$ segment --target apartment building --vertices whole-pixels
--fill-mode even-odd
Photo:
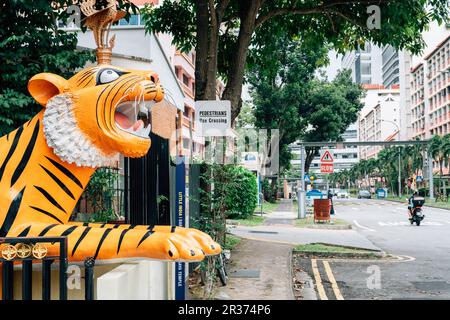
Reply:
[[[433,50],[423,57],[423,61],[416,65],[411,71],[411,86],[412,90],[411,95],[411,117],[412,127],[411,138],[419,138],[426,139],[430,138],[434,135],[444,135],[450,133],[450,35],[447,35],[445,39],[436,46]]]
[[[364,106],[359,115],[358,126],[359,124],[359,137],[360,141],[390,141],[398,138],[399,131],[400,113],[399,100],[400,92],[399,87],[386,89],[382,85],[377,88],[369,89],[363,102]],[[360,158],[365,159],[374,158],[382,148],[379,146],[360,146]]]

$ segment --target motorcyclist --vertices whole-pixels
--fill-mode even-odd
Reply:
[[[413,201],[414,197],[418,196],[418,192],[416,191],[414,191],[411,197],[408,198],[408,208],[409,220],[411,220],[413,215],[414,206]]]

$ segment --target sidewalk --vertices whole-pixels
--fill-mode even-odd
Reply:
[[[283,244],[243,239],[236,249],[232,251],[231,260],[228,265],[229,283],[224,287],[220,287],[218,291],[220,296],[224,296],[234,300],[242,299],[257,300],[293,300],[291,269],[291,254],[292,246]]]

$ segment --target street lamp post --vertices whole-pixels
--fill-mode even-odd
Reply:
[[[398,165],[398,193],[400,199],[402,197],[401,186],[401,147],[399,146]],[[397,130],[398,138],[399,141],[400,139],[400,128],[398,124],[394,122],[389,120],[381,119],[381,121],[387,122],[392,124],[396,126]]]

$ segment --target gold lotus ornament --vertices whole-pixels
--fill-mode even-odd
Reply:
[[[15,246],[9,244],[2,246],[1,254],[4,259],[9,261],[10,260],[14,259],[17,255],[17,250]]]
[[[19,258],[24,259],[30,257],[32,253],[32,249],[31,245],[26,244],[22,243],[20,243],[16,245],[17,255]]]
[[[47,247],[41,244],[38,243],[33,246],[32,251],[33,256],[37,259],[42,259],[46,256],[48,252]]]

